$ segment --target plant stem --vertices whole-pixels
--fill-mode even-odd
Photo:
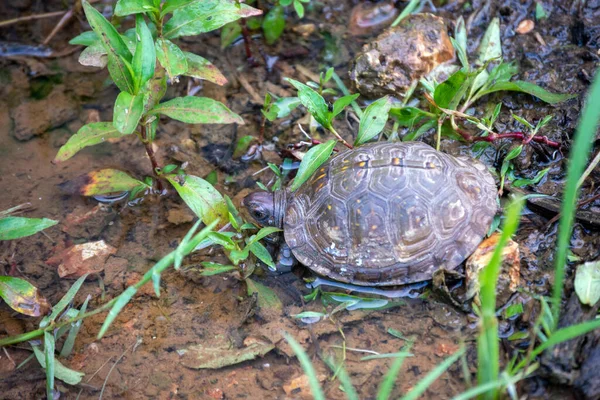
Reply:
[[[329,129],[340,142],[350,149],[353,149],[353,146],[351,145],[342,138],[333,127],[334,126],[330,126]]]
[[[142,141],[143,142],[148,156],[151,162],[152,166],[152,171],[157,184],[157,188],[161,193],[164,189],[162,183],[159,176],[158,177],[157,170],[160,168],[156,159],[154,151],[152,145],[152,141],[148,139],[146,125],[140,124]]]
[[[456,129],[457,133],[458,133],[466,140],[470,142],[493,142],[497,140],[506,139],[514,139],[521,140],[525,144],[529,143],[530,141],[534,141],[540,143],[545,144],[551,147],[560,148],[561,144],[557,142],[550,140],[545,136],[535,136],[531,137],[523,132],[510,132],[499,134],[490,131],[488,136],[474,136],[470,134],[464,130],[460,129]]]
[[[251,67],[255,67],[258,65],[255,60],[252,54],[250,46],[250,34],[246,24],[245,18],[241,18],[240,21],[240,25],[242,29],[242,34],[247,60],[247,61]]]

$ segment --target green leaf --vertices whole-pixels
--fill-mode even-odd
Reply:
[[[446,81],[436,86],[434,93],[434,101],[439,107],[449,109],[455,109],[458,104],[462,99],[470,86],[470,80],[467,79],[468,75],[465,71],[461,69],[452,74]]]
[[[259,242],[256,242],[248,245],[250,251],[260,260],[264,263],[272,270],[276,270],[276,266],[273,260],[271,255],[265,247]]]
[[[456,22],[455,30],[455,34],[453,39],[451,39],[460,61],[463,67],[468,71],[470,67],[468,60],[467,53],[467,33],[464,19],[461,15]]]
[[[510,82],[498,82],[492,85],[491,87],[484,89],[477,93],[477,98],[494,92],[503,91],[512,91],[526,93],[534,96],[549,104],[555,104],[577,97],[577,94],[568,94],[552,93],[533,83],[522,81],[514,81]]]
[[[17,239],[33,235],[58,223],[57,221],[44,218],[40,219],[35,218],[13,217],[0,218],[0,240],[10,240]]]
[[[60,148],[56,156],[52,162],[55,164],[69,159],[84,148],[98,144],[103,143],[108,139],[121,137],[122,135],[114,126],[112,122],[97,122],[84,125],[77,133],[70,137],[68,141]]]
[[[235,41],[239,37],[242,32],[242,28],[240,24],[236,21],[227,24],[221,28],[221,49],[224,49]]]
[[[85,31],[80,34],[69,41],[69,44],[74,45],[78,45],[91,46],[97,43],[99,44],[100,40],[97,34],[93,31]]]
[[[538,172],[533,178],[529,179],[521,178],[517,179],[512,182],[512,186],[517,187],[522,187],[528,185],[534,185],[536,184],[549,172],[550,168],[546,168]]]
[[[548,17],[543,5],[541,2],[536,2],[535,16],[536,20],[540,20]]]
[[[43,296],[37,288],[24,279],[8,276],[4,276],[0,275],[0,297],[14,310],[22,314],[30,316],[37,317],[44,315],[52,308],[49,303]]]
[[[251,244],[257,242],[265,237],[277,232],[283,231],[279,228],[275,227],[262,227],[256,234],[251,237],[248,243],[249,244]]]
[[[45,331],[43,336],[44,336],[44,367],[46,371],[46,391],[48,399],[54,399],[54,390],[55,368],[55,340],[52,332]]]
[[[228,23],[238,19],[262,14],[262,11],[251,7],[242,3],[237,4],[232,0],[204,0],[193,2],[175,10],[172,17],[165,25],[163,31],[163,37],[170,39],[182,36],[190,36],[212,31],[219,28]]]
[[[263,18],[262,25],[265,41],[270,45],[274,44],[277,40],[282,34],[285,28],[285,14],[283,6],[275,6],[270,9]]]
[[[118,96],[115,102],[113,116],[113,124],[122,134],[126,135],[134,132],[140,120],[144,110],[144,94],[140,93],[136,95],[133,95],[127,92],[121,92]]]
[[[143,113],[146,114],[150,110],[156,106],[164,96],[166,92],[167,88],[167,81],[164,69],[161,68],[157,70],[153,78],[146,83],[141,91],[145,94],[144,97],[144,109]]]
[[[109,73],[112,79],[115,84],[120,90],[125,92],[134,93],[135,89],[135,85],[133,77],[132,72],[120,57],[111,54],[107,54],[107,64]]]
[[[76,338],[81,327],[83,323],[83,320],[79,320],[71,325],[68,336],[64,343],[60,353],[60,357],[69,357],[72,351]],[[77,316],[82,317],[86,312],[88,303],[91,298],[91,295],[88,295],[85,300],[80,309],[77,313]]]
[[[502,57],[502,53],[500,33],[500,20],[496,17],[491,22],[481,40],[478,50],[478,63],[483,66],[486,62],[494,60]]]
[[[377,397],[378,400],[386,400],[390,398],[392,391],[405,359],[411,353],[407,353],[410,348],[410,345],[408,345],[403,349],[407,351],[398,353],[398,355],[393,362],[388,371],[385,375],[379,386]]]
[[[144,86],[146,82],[152,78],[154,74],[156,63],[156,53],[152,35],[142,16],[143,15],[136,15],[136,47],[132,62],[132,66],[135,76],[136,88],[138,89]]]
[[[54,360],[54,377],[70,385],[75,385],[79,384],[85,375],[84,373],[70,369],[65,366],[57,360]],[[32,347],[37,360],[44,369],[46,368],[45,356],[43,352],[39,349],[39,346],[34,345]]]
[[[141,185],[146,186],[145,183],[131,177],[124,172],[114,169],[101,169],[103,170],[94,171],[80,176],[71,181],[69,181],[60,185],[62,189],[70,193],[77,193],[83,196],[90,196],[99,195],[132,190]]]
[[[202,271],[199,273],[203,276],[211,276],[228,272],[236,269],[236,267],[232,265],[225,265],[217,263],[209,262],[200,262],[203,267]]]
[[[123,292],[117,297],[117,300],[109,312],[98,334],[98,339],[102,338],[114,320],[120,312],[129,302],[137,292],[137,288],[134,286],[130,286]]]
[[[114,14],[117,16],[124,16],[132,14],[153,12],[158,10],[154,5],[153,0],[118,0],[115,9]]]
[[[128,65],[132,60],[132,55],[124,41],[112,24],[99,12],[86,1],[83,1],[83,7],[88,21],[93,30],[100,39],[108,55],[108,60],[109,72],[116,85],[123,91],[133,92],[134,88],[133,80]]]
[[[258,303],[259,307],[266,309],[270,309],[278,311],[281,311],[283,308],[281,301],[275,293],[271,289],[264,285],[248,278],[245,280],[247,287],[247,291],[248,295],[252,295],[254,293],[258,293]]]
[[[294,8],[297,14],[300,19],[304,17],[304,7],[300,1],[298,0],[294,0],[293,4],[294,6]]]
[[[177,177],[172,176],[165,176],[178,192],[180,196],[192,211],[207,225],[218,219],[221,227],[228,222],[228,210],[227,205],[222,195],[210,184],[201,178],[191,175],[187,175],[183,184],[180,184],[175,178]]]
[[[244,121],[240,116],[234,113],[221,103],[213,99],[193,96],[186,96],[177,98],[161,103],[148,112],[154,114],[162,114],[183,122],[188,123],[215,124],[224,124],[235,123],[243,125]]]
[[[383,129],[388,119],[389,111],[391,107],[391,102],[389,96],[385,96],[369,105],[365,110],[360,120],[359,129],[354,145],[358,146],[370,140],[379,134]]]
[[[179,47],[169,40],[161,38],[156,40],[156,55],[161,65],[165,68],[170,79],[172,79],[177,76],[185,74],[188,68],[187,59],[184,53]]]
[[[588,262],[577,267],[574,284],[575,290],[582,304],[585,304],[591,306],[595,305],[600,299],[600,261],[593,262]]]
[[[316,121],[324,127],[328,129],[331,125],[331,121],[327,103],[321,95],[307,85],[287,77],[286,80],[298,90],[298,97],[300,101],[308,110],[310,114],[314,117]]]
[[[253,142],[257,141],[257,140],[254,136],[250,135],[246,135],[238,140],[232,156],[232,158],[237,159],[244,155],[252,143]]]
[[[335,140],[329,140],[329,141],[315,146],[308,151],[304,156],[300,165],[296,176],[289,189],[291,191],[295,191],[312,176],[312,175],[323,163],[327,161],[335,146],[336,142]]]
[[[78,60],[81,65],[102,68],[106,67],[108,62],[107,53],[102,43],[99,41],[91,45],[83,50],[80,54]]]
[[[415,125],[428,116],[435,117],[435,115],[426,112],[418,108],[414,107],[390,107],[389,113],[392,117],[396,119],[400,126],[404,126],[411,127]]]
[[[228,82],[224,75],[210,62],[204,58],[195,54],[188,52],[183,52],[186,58],[188,67],[184,75],[200,79],[207,80],[221,86],[226,84]]]
[[[177,9],[181,8],[197,1],[199,0],[167,0],[163,3],[161,14],[160,12],[161,17],[163,17],[168,13],[175,11]]]
[[[417,130],[410,133],[406,135],[401,139],[404,141],[413,141],[415,140],[424,134],[431,129],[437,126],[437,120],[433,119],[431,119],[420,126]]]
[[[287,116],[296,108],[301,104],[302,104],[299,98],[295,97],[289,97],[285,98],[280,98],[269,104],[266,111],[262,110],[263,115],[270,121],[272,122],[276,119],[283,118]]]
[[[359,94],[352,94],[354,95],[350,95],[344,96],[338,99],[334,102],[333,108],[330,119],[333,119],[344,110],[344,108],[348,106],[351,103],[357,98],[359,97]]]

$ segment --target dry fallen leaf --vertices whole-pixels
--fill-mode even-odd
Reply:
[[[535,25],[534,21],[527,19],[520,22],[516,29],[516,32],[520,34],[526,34],[530,32],[534,29]]]

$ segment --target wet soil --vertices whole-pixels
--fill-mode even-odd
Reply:
[[[329,399],[346,398],[326,366],[315,356],[320,350],[342,356],[340,349],[345,339],[346,367],[362,399],[374,398],[392,359],[360,361],[370,351],[385,353],[398,352],[407,342],[388,334],[390,327],[415,342],[401,370],[394,396],[406,391],[464,342],[468,348],[468,367],[472,376],[476,370],[476,319],[433,296],[405,301],[402,305],[384,311],[339,313],[332,320],[306,326],[290,316],[304,310],[321,310],[318,301],[304,306],[300,294],[309,293],[297,276],[261,276],[256,279],[274,289],[284,304],[282,312],[256,308],[246,294],[246,286],[231,275],[200,278],[170,270],[162,277],[162,296],[156,299],[150,286],[143,290],[127,305],[102,341],[95,338],[106,315],[102,314],[86,319],[76,341],[74,353],[62,363],[87,374],[78,388],[56,382],[63,398],[97,398],[103,389],[103,398],[148,398],[257,399],[310,398],[307,388],[292,390],[287,386],[303,372],[280,334],[287,330],[308,349]],[[0,275],[16,266],[16,275],[29,279],[54,305],[74,282],[60,277],[46,261],[66,246],[103,239],[117,250],[82,287],[74,302],[78,305],[91,294],[90,310],[119,294],[178,244],[191,225],[190,213],[173,192],[160,198],[149,196],[134,204],[101,205],[97,201],[61,192],[58,185],[91,170],[109,167],[121,168],[138,177],[150,175],[150,162],[137,138],[132,136],[84,150],[68,161],[55,166],[50,163],[60,146],[86,122],[111,120],[116,88],[107,83],[107,72],[78,65],[78,51],[69,54],[67,41],[87,27],[80,15],[49,43],[61,56],[49,58],[20,57],[0,58],[0,211],[29,201],[34,209],[25,216],[54,218],[61,223],[42,234],[0,245]],[[315,1],[301,22],[292,13],[282,39],[270,48],[257,36],[253,46],[260,65],[252,69],[247,63],[241,41],[221,52],[218,32],[181,40],[182,47],[210,59],[230,81],[225,87],[184,80],[170,88],[166,98],[182,95],[197,85],[198,94],[220,100],[245,119],[244,126],[187,125],[167,119],[161,122],[155,144],[160,164],[189,162],[187,172],[203,177],[216,170],[219,190],[238,201],[259,179],[266,184],[273,176],[267,170],[253,176],[269,162],[282,163],[281,149],[304,138],[296,125],[302,110],[266,126],[264,160],[247,163],[230,159],[228,150],[236,138],[259,133],[262,100],[268,90],[282,97],[294,95],[284,76],[305,81],[322,68],[333,65],[345,81],[351,58],[370,37],[348,37],[348,21],[356,1]],[[535,2],[530,0],[494,1],[444,1],[434,13],[453,21],[462,14],[469,23],[469,46],[473,51],[492,17],[501,17],[504,59],[517,61],[520,79],[534,82],[554,92],[585,93],[599,58],[600,2],[591,0],[583,7],[544,0],[550,18],[536,22],[535,31],[526,35],[515,34],[516,27],[524,18],[535,19]],[[544,134],[564,145],[561,152],[533,144],[519,164],[519,174],[528,177],[549,166],[550,173],[533,191],[560,198],[565,172],[565,163],[584,97],[551,107],[529,96],[504,93],[478,103],[477,113],[501,100],[504,106],[497,128],[499,132],[520,130],[510,112],[535,122],[549,113],[555,116]],[[547,294],[551,286],[557,223],[548,224],[556,210],[532,207],[524,214],[516,240],[521,246],[521,276],[525,292]],[[42,370],[34,361],[17,370],[16,366],[29,356],[29,345],[23,344],[0,351],[0,399],[36,399],[45,397],[45,378]],[[261,358],[214,370],[188,368],[181,350],[191,346],[242,348],[250,339],[274,343],[275,349]],[[40,44],[56,23],[56,19],[44,19],[0,29],[0,40],[29,44]],[[572,253],[584,261],[597,259],[600,242],[598,226],[578,219],[572,240]],[[527,342],[506,340],[514,332],[527,329],[538,313],[531,297],[524,295],[525,313],[516,320],[500,321],[506,357]],[[527,381],[519,387],[531,398],[569,398],[577,391],[559,389],[555,384],[565,384],[550,373]],[[450,398],[467,388],[462,370],[456,364],[430,387],[423,398]],[[2,2],[0,12],[4,20],[26,14],[62,10],[63,2]],[[12,335],[35,329],[40,321],[18,315],[0,303],[0,336]],[[205,261],[225,262],[224,256],[216,249],[191,256],[185,263]],[[482,160],[497,168],[508,146],[488,150]],[[600,176],[596,170],[583,186],[582,199],[594,197]],[[469,154],[469,146],[445,139],[443,150],[455,154]],[[336,122],[339,132],[349,140],[356,127],[342,119]],[[280,57],[271,69],[266,69],[259,54]],[[596,215],[600,211],[598,199],[581,208]],[[573,263],[568,268],[567,294],[572,292]],[[580,368],[585,362],[577,359],[573,368]],[[314,139],[327,137],[320,131]]]

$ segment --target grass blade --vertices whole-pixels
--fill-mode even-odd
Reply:
[[[358,394],[356,391],[346,370],[343,366],[343,361],[337,368],[333,359],[333,358],[328,359],[322,358],[325,363],[338,378],[342,386],[344,392],[348,400],[359,400]]]
[[[480,273],[480,281],[481,289],[480,293],[481,303],[481,321],[480,334],[478,337],[478,383],[483,384],[498,380],[499,372],[499,351],[498,322],[496,316],[496,285],[502,260],[502,252],[507,242],[516,230],[519,223],[520,216],[524,201],[522,198],[516,198],[507,208],[505,221],[502,234],[489,263]],[[496,398],[496,394],[493,392],[488,394],[483,398],[492,399]]]
[[[561,299],[564,282],[567,252],[571,236],[578,192],[578,181],[584,171],[594,139],[600,117],[600,109],[598,105],[600,101],[600,74],[596,74],[587,99],[580,122],[575,135],[570,157],[567,173],[567,179],[562,203],[561,214],[555,259],[555,272],[552,303],[555,324],[558,323],[560,313]]]
[[[79,320],[73,324],[65,341],[61,350],[60,357],[65,358],[70,355],[74,345],[75,340],[83,322],[83,320]],[[87,310],[87,306],[90,299],[91,299],[91,295],[88,295],[86,299],[80,309],[77,315],[81,316],[85,314]]]
[[[406,352],[401,352],[399,356],[393,362],[381,383],[378,392],[377,396],[377,400],[385,400],[389,399],[393,389],[397,377],[399,373],[405,359],[409,354],[407,351],[409,350],[409,346],[405,346]]]
[[[325,400],[325,397],[320,386],[319,381],[317,377],[316,372],[308,356],[300,344],[288,333],[284,332],[283,335],[285,339],[289,344],[292,349],[296,355],[301,365],[301,366],[308,378],[310,387],[314,400]]]
[[[414,400],[418,399],[433,382],[441,375],[453,364],[460,358],[465,351],[465,348],[463,347],[456,352],[451,356],[445,359],[444,361],[431,371],[413,387],[413,389],[400,399],[404,400]]]
[[[47,399],[51,400],[54,399],[54,385],[55,357],[54,353],[55,349],[55,343],[53,334],[50,332],[44,332],[44,352],[45,358],[46,380],[46,385]]]
[[[50,316],[44,318],[40,324],[40,328],[45,328],[49,324],[55,320],[58,316],[67,306],[71,302],[85,280],[89,274],[85,274],[78,279],[71,287],[68,291],[63,297],[53,308],[53,310]]]

